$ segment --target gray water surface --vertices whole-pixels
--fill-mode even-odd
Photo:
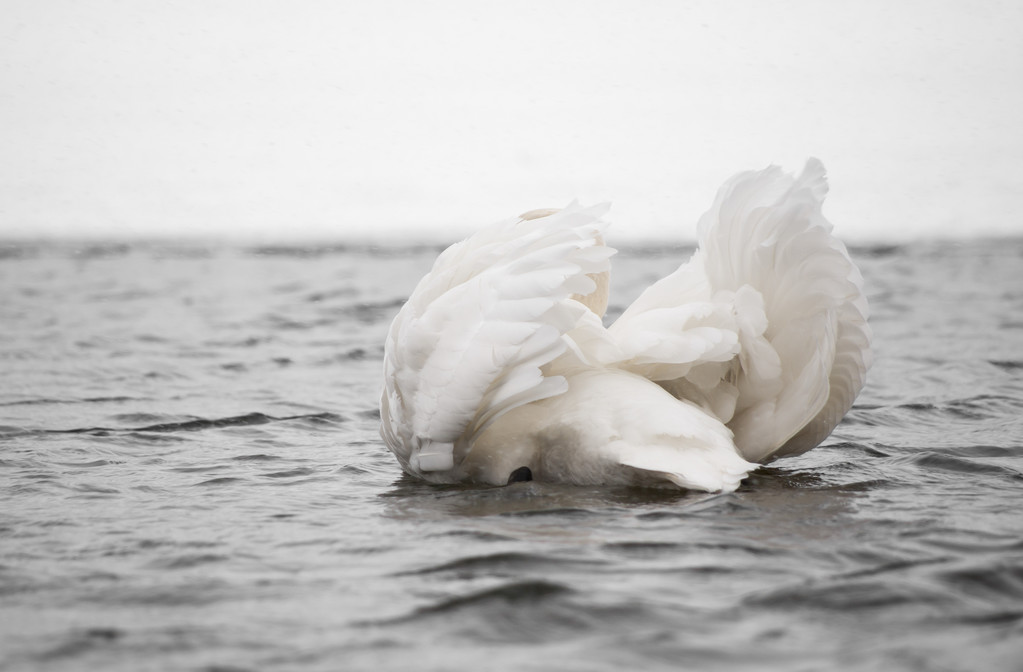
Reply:
[[[876,344],[876,362],[855,408],[822,447],[761,469],[733,495],[524,484],[501,488],[429,486],[405,477],[378,437],[382,341],[389,322],[439,250],[11,244],[0,248],[0,661],[2,669],[93,670],[654,670],[1023,670],[1023,239],[853,249],[867,282]],[[624,250],[613,262],[612,314],[690,253],[684,249]]]

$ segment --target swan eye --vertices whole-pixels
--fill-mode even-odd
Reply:
[[[530,468],[526,466],[522,466],[513,471],[509,476],[507,483],[508,485],[519,482],[525,482],[532,481],[533,477]]]

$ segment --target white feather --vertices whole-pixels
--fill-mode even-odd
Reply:
[[[608,330],[600,320],[607,298],[610,249],[603,244],[605,206],[535,211],[485,229],[444,251],[392,323],[385,344],[381,434],[404,468],[416,476],[439,482],[472,481],[502,485],[517,468],[527,466],[537,480],[590,484],[664,485],[729,492],[761,461],[810,449],[829,434],[862,388],[870,361],[870,334],[861,276],[819,209],[827,190],[822,164],[812,159],[798,179],[773,168],[738,175],[724,184],[710,210],[699,220],[700,248],[689,262],[647,289]]]

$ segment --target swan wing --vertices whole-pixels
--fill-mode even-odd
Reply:
[[[596,285],[590,276],[608,271],[612,250],[602,244],[604,205],[584,209],[573,203],[562,211],[542,217],[525,217],[489,227],[443,252],[392,323],[385,344],[384,367],[385,388],[381,400],[382,437],[408,472],[437,480],[459,480],[444,474],[457,471],[464,445],[502,415],[519,406],[563,393],[568,385],[562,376],[544,374],[542,368],[570,348],[566,334],[582,326],[589,310],[574,297],[591,293]]]
[[[864,383],[871,360],[868,314],[862,278],[843,244],[831,234],[831,225],[822,215],[821,206],[828,189],[823,164],[812,158],[797,178],[775,167],[738,174],[722,185],[712,207],[699,221],[700,248],[686,265],[649,288],[610,330],[624,352],[622,366],[655,380],[675,396],[697,403],[732,429],[737,447],[747,459],[760,462],[777,456],[802,453],[823,441],[846,413]]]

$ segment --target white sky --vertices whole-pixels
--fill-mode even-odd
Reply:
[[[687,238],[721,182],[735,171],[777,163],[796,171],[808,155],[819,156],[829,168],[832,190],[825,210],[842,236],[859,241],[941,236],[1023,234],[1018,202],[1023,189],[1023,4],[968,1],[618,2],[415,2],[3,0],[0,24],[0,237],[210,237],[248,239],[452,240],[483,224],[539,207],[612,200],[613,240]]]

